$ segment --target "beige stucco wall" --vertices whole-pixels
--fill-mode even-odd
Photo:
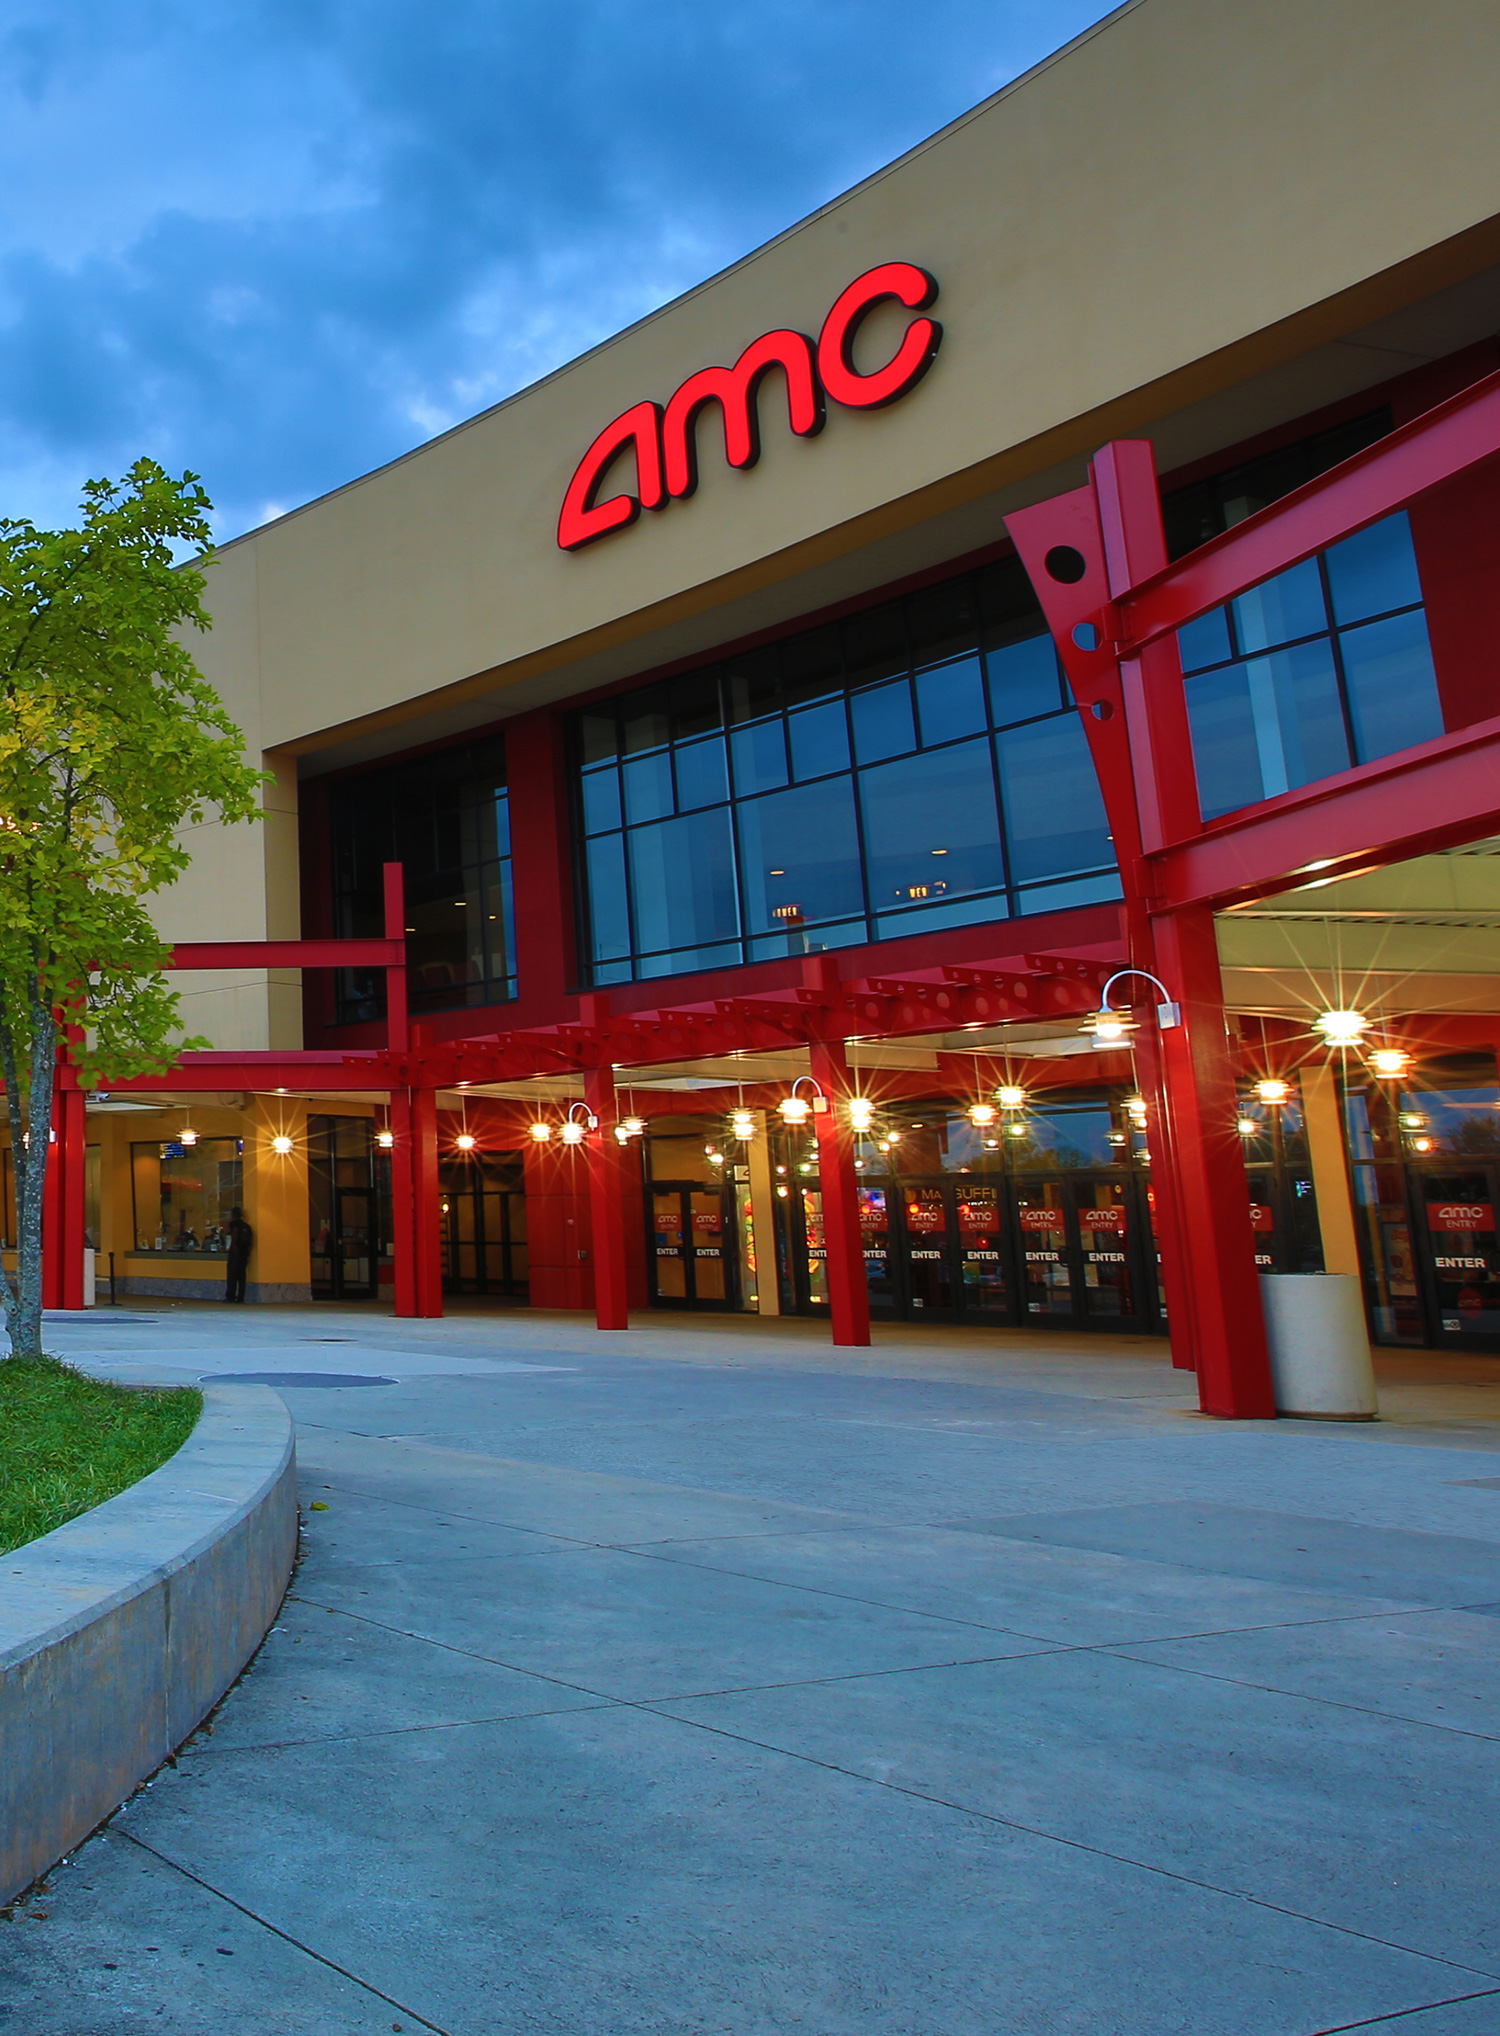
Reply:
[[[649,647],[672,625],[870,546],[1050,472],[1099,442],[1269,373],[1500,261],[1500,12],[1487,0],[1137,0],[991,102],[720,277],[468,426],[225,549],[209,577],[216,626],[201,659],[259,755],[306,751],[382,726],[397,748],[403,721],[440,703],[482,699],[491,718],[580,685],[581,660],[619,643]],[[821,438],[793,441],[765,390],[765,454],[753,473],[732,474],[706,444],[699,493],[572,557],[555,548],[556,511],[572,467],[602,425],[642,396],[665,400],[682,379],[780,323],[815,332],[840,287],[867,267],[896,257],[921,262],[940,278],[944,347],[925,383],[885,412],[832,411]],[[201,831],[193,874],[164,905],[160,923],[178,937],[291,930],[295,922],[295,790],[284,770],[259,839]],[[291,991],[196,984],[188,1018],[222,1045],[296,1042]]]

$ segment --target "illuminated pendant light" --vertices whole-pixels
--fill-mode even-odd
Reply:
[[[383,1150],[390,1150],[394,1148],[395,1139],[393,1131],[387,1128],[376,1131],[375,1140],[377,1147]]]
[[[1237,1127],[1238,1134],[1242,1137],[1247,1138],[1258,1135],[1261,1128],[1255,1119],[1241,1116],[1238,1120]]]
[[[184,1127],[179,1134],[179,1143],[185,1148],[190,1150],[199,1143],[199,1133],[191,1127]]]
[[[539,1119],[532,1122],[529,1127],[529,1135],[536,1144],[541,1145],[550,1142],[552,1135],[552,1126],[544,1120]]]
[[[1287,1102],[1291,1094],[1291,1084],[1285,1080],[1280,1078],[1266,1078],[1255,1084],[1255,1094],[1260,1101],[1269,1105],[1279,1105]]]
[[[272,1151],[280,1156],[290,1155],[294,1149],[294,1140],[286,1134],[276,1134],[270,1141]]]
[[[1410,1065],[1411,1057],[1403,1048],[1378,1048],[1370,1055],[1370,1065],[1377,1075],[1386,1078],[1400,1077]]]
[[[811,1076],[799,1076],[793,1083],[790,1094],[777,1105],[778,1112],[788,1126],[798,1126],[804,1124],[811,1113],[826,1111],[828,1106],[826,1097]],[[802,1096],[798,1092],[804,1082],[809,1084],[814,1092],[812,1099]]]
[[[1357,1010],[1326,1010],[1314,1020],[1312,1029],[1322,1036],[1325,1044],[1331,1048],[1358,1048],[1371,1021]]]
[[[455,1144],[458,1149],[465,1152],[473,1151],[477,1144],[477,1140],[474,1135],[465,1131],[458,1134],[455,1139]]]
[[[735,1138],[744,1141],[752,1140],[755,1135],[756,1123],[754,1113],[740,1106],[731,1114],[731,1132]]]
[[[1009,1084],[1000,1087],[996,1092],[997,1100],[1003,1109],[1019,1109],[1024,1107],[1027,1099],[1025,1090],[1020,1086]]]
[[[1133,1022],[1121,1013],[1107,1008],[1092,1014],[1081,1030],[1094,1038],[1097,1044],[1108,1047],[1124,1040],[1133,1028]]]
[[[875,1105],[871,1099],[861,1096],[855,1096],[848,1099],[847,1107],[850,1126],[855,1132],[862,1133],[867,1132],[872,1128],[875,1111]]]
[[[994,1122],[996,1114],[995,1106],[985,1101],[977,1101],[969,1107],[968,1114],[971,1123],[977,1127],[986,1127]]]

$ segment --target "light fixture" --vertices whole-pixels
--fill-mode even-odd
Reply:
[[[744,1108],[738,1108],[731,1115],[731,1132],[736,1139],[747,1141],[755,1137],[756,1123],[754,1113]]]
[[[776,1191],[778,1198],[788,1198],[790,1192],[788,1186],[784,1184],[778,1184]]]
[[[706,1143],[704,1147],[705,1154],[711,1159],[722,1156],[718,1151],[717,1147],[711,1143]]]
[[[1381,1077],[1390,1078],[1398,1077],[1406,1071],[1410,1064],[1411,1057],[1403,1048],[1378,1048],[1371,1054],[1370,1063],[1374,1072]]]
[[[902,1135],[898,1130],[893,1130],[889,1133],[888,1144],[893,1145],[899,1143]]]
[[[1113,1146],[1121,1146],[1127,1143],[1127,1134],[1121,1131],[1113,1130],[1107,1134],[1107,1142]]]
[[[1096,1042],[1103,1045],[1110,1045],[1122,1041],[1133,1027],[1134,1023],[1115,1011],[1104,1009],[1092,1015],[1082,1030],[1092,1035]]]
[[[1312,1029],[1321,1035],[1325,1044],[1331,1048],[1358,1048],[1371,1021],[1363,1014],[1354,1010],[1329,1010],[1322,1013],[1314,1020]]]
[[[179,1142],[183,1147],[190,1149],[195,1148],[199,1141],[199,1133],[191,1127],[184,1127],[179,1134]]]
[[[394,1133],[389,1129],[382,1129],[376,1132],[375,1139],[377,1147],[383,1150],[392,1150],[395,1142]]]
[[[529,1125],[529,1135],[536,1144],[541,1145],[550,1141],[552,1136],[552,1128],[550,1124],[543,1120],[538,1119]]]
[[[827,1112],[828,1104],[826,1097],[811,1076],[799,1076],[794,1080],[790,1093],[776,1106],[786,1125],[793,1126],[804,1124],[810,1114]],[[801,1096],[798,1092],[803,1083],[808,1083],[815,1092],[811,1098]]]
[[[567,1117],[561,1127],[561,1139],[567,1146],[575,1147],[582,1143],[588,1132],[597,1129],[598,1120],[582,1102],[576,1102],[570,1105]]]
[[[847,1108],[851,1128],[857,1132],[868,1132],[872,1127],[875,1110],[875,1105],[871,1099],[861,1096],[855,1096],[848,1099]]]
[[[1415,1151],[1422,1153],[1430,1151],[1432,1146],[1432,1139],[1424,1137],[1413,1140],[1413,1147]]]
[[[1255,1119],[1242,1116],[1238,1119],[1237,1130],[1239,1135],[1246,1138],[1258,1135],[1261,1128]]]
[[[1427,1119],[1424,1114],[1416,1112],[1406,1112],[1401,1114],[1400,1121],[1403,1128],[1420,1130],[1426,1127]]]
[[[628,1136],[632,1138],[640,1137],[644,1134],[646,1127],[645,1121],[638,1116],[632,1115],[624,1119],[622,1127]]]
[[[988,1102],[977,1101],[969,1107],[968,1115],[972,1124],[978,1127],[984,1127],[993,1123],[996,1115],[995,1107]]]
[[[455,1139],[455,1144],[458,1149],[465,1152],[473,1151],[477,1144],[477,1140],[474,1135],[465,1131],[459,1133]]]
[[[613,1134],[619,1146],[623,1147],[629,1144],[631,1135],[625,1124],[619,1123],[615,1125]]]
[[[723,1154],[718,1152],[713,1152],[708,1155],[710,1164],[721,1168],[725,1163],[725,1158]]]
[[[286,1134],[277,1134],[271,1138],[271,1150],[282,1157],[291,1154],[294,1149],[294,1140]]]
[[[1145,1097],[1137,1093],[1124,1097],[1124,1108],[1137,1125],[1144,1124],[1147,1114],[1147,1105]]]
[[[1022,1087],[1015,1085],[1004,1085],[997,1089],[996,1094],[997,1099],[1002,1108],[1009,1109],[1024,1108],[1026,1101],[1026,1092]]]
[[[1280,1078],[1266,1078],[1255,1084],[1255,1094],[1261,1102],[1270,1105],[1284,1104],[1289,1098],[1291,1093],[1290,1083]]]

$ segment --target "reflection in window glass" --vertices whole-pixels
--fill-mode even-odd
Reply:
[[[828,784],[800,787],[740,803],[737,816],[747,927],[756,933],[793,930],[862,913],[864,900],[851,780],[845,777]]]
[[[1443,721],[1424,613],[1415,611],[1345,630],[1339,638],[1359,761],[1366,761],[1443,734]]]
[[[580,919],[586,967],[597,984],[771,958],[1118,897],[1118,880],[1086,745],[1035,600],[1017,560],[1009,559],[590,709],[578,719]],[[1001,732],[1011,812],[1000,799],[994,731]],[[1007,827],[1016,846],[1014,868],[1004,853]]]
[[[1210,819],[1441,734],[1442,717],[1407,517],[1392,516],[1185,627],[1179,633],[1202,814]]]
[[[1106,865],[1112,858],[1112,848],[1098,784],[1078,716],[1070,715],[1030,724],[997,736],[996,743],[1012,876],[1017,883]]]

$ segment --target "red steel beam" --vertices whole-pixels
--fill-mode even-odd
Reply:
[[[1459,393],[1125,592],[1115,596],[1120,656],[1129,657],[1198,616],[1500,455],[1500,374],[1494,374]]]
[[[1500,833],[1500,716],[1289,793],[1213,825],[1207,832],[1148,857],[1153,911],[1172,911],[1194,903],[1222,907],[1298,887],[1317,877],[1348,875]]]
[[[287,968],[400,967],[405,963],[405,943],[401,939],[349,939],[176,943],[163,967],[169,971]]]

